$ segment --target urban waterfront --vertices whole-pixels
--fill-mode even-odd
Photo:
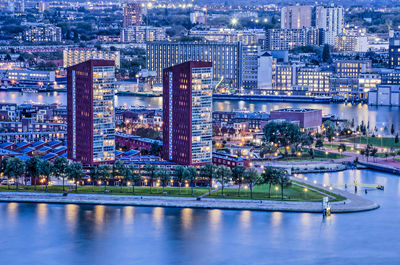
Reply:
[[[387,106],[370,106],[366,104],[356,103],[321,104],[309,103],[272,102],[248,101],[226,100],[213,101],[213,107],[215,111],[228,111],[239,110],[260,111],[268,112],[272,109],[287,108],[311,108],[322,109],[323,114],[333,114],[342,119],[354,120],[356,124],[369,121],[371,128],[377,127],[379,128],[390,127],[393,123],[396,130],[400,130],[400,108]],[[4,102],[21,104],[25,102],[45,103],[48,104],[55,103],[66,104],[67,93],[30,93],[8,92],[0,92],[0,102]],[[116,96],[115,101],[116,106],[138,106],[154,108],[162,108],[162,97],[123,96]]]
[[[349,214],[335,214],[324,219],[321,214],[241,211],[181,209],[167,208],[91,206],[39,204],[0,203],[0,237],[2,264],[113,264],[117,261],[121,264],[295,264],[398,264],[399,255],[395,250],[400,248],[400,214],[398,210],[400,206],[400,180],[397,176],[368,170],[349,170],[344,172],[306,175],[309,179],[343,188],[345,183],[350,184],[356,179],[361,186],[367,184],[380,184],[385,186],[384,192],[371,188],[367,194],[360,190],[360,195],[377,202],[382,206],[379,210]]]

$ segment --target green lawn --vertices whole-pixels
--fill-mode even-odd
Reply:
[[[284,189],[284,201],[322,201],[322,198],[326,196],[318,192],[313,191],[309,189],[307,191],[302,187],[294,183],[291,186]],[[268,197],[268,188],[266,184],[255,186],[253,190],[253,199],[258,200],[281,200],[281,191],[280,186],[276,186],[279,190],[275,190],[275,186],[271,187],[271,198]],[[224,189],[224,198],[229,199],[251,199],[250,194],[250,190],[242,187],[241,192],[239,197],[238,193],[238,189]],[[221,189],[206,197],[209,198],[221,198],[222,191]]]
[[[295,182],[289,187],[284,189],[284,201],[321,201],[325,195],[311,190],[310,189],[306,192],[303,187],[299,186]],[[178,187],[166,187],[165,190],[166,194],[163,194],[161,187],[152,187],[152,194],[149,187],[135,187],[135,195],[140,196],[152,196],[191,197],[191,188],[182,188],[180,193]],[[115,187],[107,186],[107,192],[104,194],[104,186],[95,186],[93,191],[93,186],[78,186],[78,194],[96,194],[119,195],[132,195],[132,187],[122,187],[122,193],[120,187]],[[279,185],[277,191],[274,186],[271,187],[271,198],[268,198],[267,189],[267,185],[257,185],[253,191],[253,199],[258,200],[281,200],[281,193]],[[242,185],[240,196],[238,196],[238,189],[224,189],[224,198],[231,199],[250,199],[250,190],[243,188],[247,185]],[[35,191],[34,186],[20,186],[18,192],[45,192],[45,186],[37,186]],[[48,186],[48,193],[62,193],[62,186]],[[194,197],[197,197],[209,191],[208,188],[194,188]],[[10,186],[10,190],[7,189],[7,185],[0,185],[0,192],[12,191],[16,191],[16,186]],[[221,198],[221,190],[219,190],[206,197],[209,198]],[[74,189],[70,194],[76,194]],[[67,190],[70,187],[66,187]]]
[[[171,187],[166,187],[165,190],[166,194],[162,193],[162,187],[152,187],[152,194],[149,187],[135,186],[135,195],[144,196],[176,196],[191,197],[191,188],[182,188],[179,194],[179,188]],[[132,195],[132,187],[123,187],[121,192],[121,187],[115,187],[107,186],[107,191],[109,192],[104,193],[104,186],[95,186],[93,191],[93,186],[78,186],[78,194],[97,194],[120,195]],[[19,187],[23,189],[18,190],[21,192],[45,192],[45,186],[37,186],[36,191],[34,190],[34,186],[20,186]],[[48,193],[62,193],[62,186],[48,186]],[[208,192],[208,188],[194,188],[194,198]],[[11,186],[11,190],[7,190],[7,185],[0,185],[0,191],[16,191],[16,186]],[[69,193],[76,193],[74,190]],[[68,190],[69,186],[65,189]]]
[[[332,199],[329,201],[341,201],[346,200],[346,198],[340,195],[332,193],[333,192],[327,191],[325,190],[315,186],[309,185],[301,182],[295,181],[297,180],[292,180],[293,183],[298,183],[304,186],[306,186],[312,188],[321,192],[335,197],[337,199],[332,200]]]
[[[378,147],[395,148],[400,148],[400,143],[395,144],[394,139],[396,138],[392,137],[381,137],[383,138],[375,137],[369,137],[363,136],[361,137],[356,137],[355,142],[361,144],[367,144],[367,139],[368,141],[368,143],[374,146]],[[354,143],[354,138],[350,138],[345,141],[349,142]],[[382,146],[381,144],[382,141]]]
[[[314,159],[309,155],[308,150],[304,151],[301,156],[288,157],[284,157],[277,160],[278,161],[323,161],[333,159],[338,159],[342,158],[347,157],[346,155],[342,155],[338,153],[327,152],[329,153],[327,154],[323,151],[315,149],[314,149]]]

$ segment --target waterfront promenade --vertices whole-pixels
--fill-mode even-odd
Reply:
[[[22,193],[16,192],[0,192],[0,202],[56,203],[57,204],[81,204],[104,205],[140,206],[155,207],[193,208],[206,209],[218,209],[241,210],[269,211],[298,212],[322,213],[322,202],[305,202],[283,201],[251,200],[227,199],[218,199],[204,198],[198,201],[196,198],[180,197],[146,196],[112,195],[84,194],[71,194],[64,196],[60,193],[40,193],[26,192]],[[331,202],[331,211],[334,213],[343,213],[365,211],[371,210],[379,208],[379,205],[371,201],[345,191],[334,189],[329,192],[346,197],[345,201]],[[324,189],[323,187],[316,186],[319,188]],[[310,183],[304,182],[310,185]]]

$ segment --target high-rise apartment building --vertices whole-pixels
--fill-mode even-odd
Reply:
[[[173,66],[163,70],[163,159],[184,165],[201,165],[211,163],[212,159],[212,72],[213,70],[211,62],[189,61],[187,62]]]
[[[118,69],[120,66],[120,51],[105,51],[89,48],[69,48],[63,50],[63,67],[66,68],[86,61],[92,59],[98,59],[111,60],[115,62],[115,65]]]
[[[310,6],[303,6],[297,5],[295,6],[286,6],[281,9],[281,28],[284,29],[296,29],[307,28],[312,26],[312,7]]]
[[[142,8],[141,3],[137,2],[129,2],[124,5],[123,10],[123,28],[128,27],[134,25],[141,25],[142,21]]]
[[[400,65],[400,32],[394,32],[392,37],[389,40],[389,66],[392,68],[398,68]]]
[[[114,100],[115,70],[114,61],[108,60],[91,60],[72,66],[67,69],[67,128],[68,150],[68,158],[86,164],[97,164],[105,162],[112,162],[115,158],[115,123]]]
[[[341,6],[336,6],[332,5],[330,6],[317,6],[315,9],[315,24],[316,28],[323,29],[324,31],[324,43],[331,45],[335,45],[335,39],[337,35],[343,33],[344,23],[344,8]]]
[[[229,83],[230,88],[238,89],[242,89],[242,71],[243,49],[241,43],[227,43],[205,42],[151,42],[146,45],[146,64],[149,71],[156,71],[156,82],[161,82],[163,69],[189,61],[201,61],[212,62],[213,71],[212,72],[212,81]]]

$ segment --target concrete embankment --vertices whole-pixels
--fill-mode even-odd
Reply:
[[[164,207],[183,208],[218,209],[241,210],[272,211],[293,212],[299,212],[322,213],[322,202],[305,202],[253,200],[219,199],[214,199],[204,198],[200,200],[196,200],[196,198],[178,197],[143,196],[115,195],[81,194],[70,194],[65,197],[57,193],[40,193],[18,192],[0,192],[0,202],[42,203],[69,204],[113,205],[128,206]],[[340,190],[340,195],[347,197],[346,201],[331,203],[331,209],[333,213],[340,213],[366,211],[375,209],[380,206],[373,202]]]
[[[364,166],[369,169],[385,172],[398,175],[399,173],[400,175],[400,169],[398,168],[392,167],[387,165],[376,163],[371,162],[359,161],[358,163]]]

